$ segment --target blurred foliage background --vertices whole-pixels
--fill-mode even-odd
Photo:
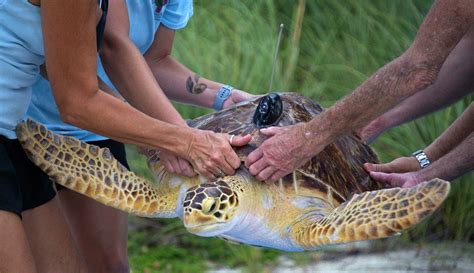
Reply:
[[[201,75],[258,94],[267,93],[273,55],[279,23],[285,23],[273,90],[299,92],[328,107],[349,93],[380,67],[398,56],[409,46],[432,2],[427,0],[347,0],[343,1],[321,0],[314,1],[270,0],[213,1],[195,0],[194,14],[187,28],[178,31],[174,44],[173,55],[184,64]],[[234,245],[212,238],[201,238],[187,234],[179,220],[148,220],[131,217],[129,241],[130,262],[134,272],[203,272],[212,265],[238,266],[249,272],[261,272],[273,264],[281,253],[277,251]],[[445,240],[474,241],[474,175],[470,173],[453,182],[451,194],[440,210],[426,221],[399,237],[378,243],[391,248],[415,242],[421,244]],[[384,162],[406,155],[429,144],[451,124],[474,99],[471,95],[453,106],[391,130],[380,136],[372,145]],[[133,170],[151,179],[144,160],[129,146],[128,155]],[[206,113],[210,110],[183,105],[176,105],[183,117],[192,118]],[[311,253],[290,254],[293,260],[303,264],[311,259]]]

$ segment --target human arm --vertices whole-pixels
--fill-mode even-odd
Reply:
[[[155,35],[153,43],[144,56],[153,73],[163,90],[170,99],[180,102],[189,104],[198,105],[203,107],[212,108],[216,95],[223,84],[218,82],[212,81],[200,76],[180,63],[171,56],[172,48],[175,35],[175,31],[169,28],[164,25],[160,25]],[[241,90],[234,89],[231,96],[223,103],[223,109],[232,105],[245,100],[251,99],[253,96]]]
[[[471,134],[474,132],[474,103],[471,103],[465,111],[434,141],[423,150],[432,164],[447,154],[456,147]],[[364,168],[368,171],[390,173],[403,173],[417,171],[421,169],[420,165],[414,157],[403,157],[395,159],[391,162],[384,164],[374,164],[368,163],[364,164]]]
[[[76,1],[70,0],[52,0],[43,2],[41,10],[46,62],[48,74],[55,98],[63,120],[82,128],[110,137],[119,141],[152,147],[182,156],[191,162],[196,170],[208,177],[217,171],[215,167],[225,163],[235,167],[240,166],[240,161],[231,148],[225,136],[174,125],[157,120],[139,111],[108,94],[99,90],[97,79],[97,54],[95,30],[95,26],[97,19],[97,2],[93,0]]]
[[[180,126],[187,126],[185,122],[163,93],[160,87],[151,73],[150,70],[141,53],[129,37],[129,19],[126,6],[124,1],[110,1],[108,21],[104,33],[104,38],[100,52],[102,63],[106,72],[120,93],[132,106],[156,119]],[[160,156],[161,162],[169,172],[191,176],[196,175],[192,167],[185,159],[169,153],[161,151]]]
[[[374,179],[388,184],[394,187],[412,187],[424,181],[428,181],[433,178],[439,178],[450,181],[474,169],[474,133],[471,133],[463,142],[444,156],[426,168],[417,171],[405,173],[394,173],[370,172],[370,176]]]
[[[362,139],[370,143],[383,132],[394,127],[445,107],[453,103],[474,90],[474,50],[474,25],[469,30],[449,55],[442,67],[435,83],[427,88],[409,97],[399,104],[387,112],[372,121],[362,129],[360,134]]]
[[[340,136],[357,131],[369,122],[398,103],[402,100],[427,87],[434,82],[445,59],[463,36],[474,21],[474,2],[467,0],[440,0],[436,1],[420,27],[413,43],[402,55],[380,69],[370,77],[353,92],[307,123],[302,123],[284,128],[268,128],[260,132],[272,136],[248,156],[246,163],[251,173],[261,180],[275,181],[303,164]]]
[[[99,77],[97,77],[99,89],[111,95],[115,96],[120,99],[124,100],[123,97],[119,96],[121,95],[116,93]],[[45,79],[49,81],[49,80],[45,64],[44,64],[40,66],[40,75]]]

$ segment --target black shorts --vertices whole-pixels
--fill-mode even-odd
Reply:
[[[10,211],[21,216],[21,212],[37,207],[46,203],[52,199],[56,194],[52,183],[48,176],[37,167],[29,160],[21,146],[17,140],[10,140],[0,135],[0,210]],[[109,148],[114,157],[128,169],[129,167],[126,160],[125,148],[123,144],[112,140],[89,142],[89,143],[101,147],[105,147]]]
[[[0,135],[0,210],[10,211],[20,216],[23,211],[37,207],[49,201],[55,196],[55,192],[50,181],[38,181],[40,176],[44,173],[29,160],[21,146],[18,140],[10,140]]]

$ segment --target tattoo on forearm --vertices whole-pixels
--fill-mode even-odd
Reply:
[[[199,83],[200,76],[197,74],[194,75],[194,80],[190,75],[188,78],[186,82],[186,87],[188,92],[194,94],[200,94],[204,92],[207,88],[207,85],[203,83]]]

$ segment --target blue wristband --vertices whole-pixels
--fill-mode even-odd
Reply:
[[[218,111],[219,110],[221,110],[225,101],[226,100],[230,97],[234,88],[228,85],[223,85],[219,90],[216,95],[215,100],[213,104],[213,108]]]

